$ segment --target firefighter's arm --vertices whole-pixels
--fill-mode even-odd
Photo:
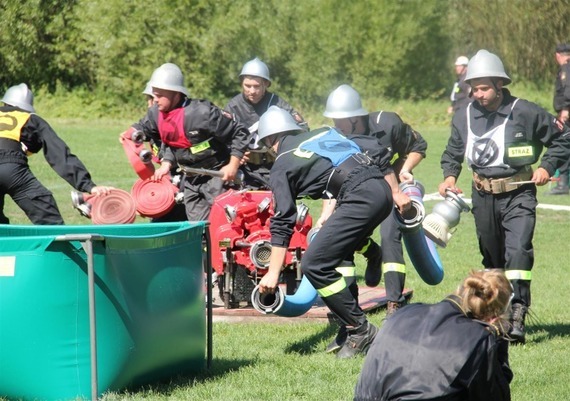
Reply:
[[[333,213],[336,206],[336,199],[332,198],[328,199],[323,199],[322,209],[321,214],[317,221],[315,225],[315,227],[320,228],[328,219],[332,214]]]
[[[287,248],[273,245],[272,247],[268,272],[264,275],[259,284],[259,290],[261,294],[268,293],[275,293],[278,283],[279,278],[281,271],[287,252]]]
[[[384,177],[390,186],[391,187],[394,203],[400,213],[403,213],[408,210],[411,206],[411,201],[409,197],[405,194],[401,192],[394,172],[392,172]]]
[[[446,189],[449,189],[455,192],[458,192],[458,188],[456,186],[456,182],[457,178],[454,176],[447,176],[443,182],[439,184],[438,189],[439,194],[444,197],[446,196]]]
[[[410,182],[414,179],[412,171],[415,167],[421,162],[424,157],[421,153],[415,152],[410,152],[407,157],[402,167],[398,173],[400,182]]]
[[[236,156],[232,155],[229,162],[219,170],[225,175],[221,178],[225,181],[232,181],[236,178],[237,171],[240,165],[241,159]]]

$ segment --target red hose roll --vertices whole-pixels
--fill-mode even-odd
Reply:
[[[179,190],[171,182],[169,176],[164,176],[160,181],[153,181],[140,179],[136,181],[131,190],[132,197],[135,201],[137,211],[142,216],[153,218],[161,217],[168,213],[175,206],[175,195]]]
[[[98,196],[91,196],[88,201],[92,205],[91,212],[91,219],[94,224],[125,224],[134,223],[136,216],[136,208],[134,200],[128,192],[120,189],[112,189],[109,194]]]

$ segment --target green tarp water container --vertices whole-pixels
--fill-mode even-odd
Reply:
[[[0,226],[0,397],[11,399],[46,400],[89,399],[111,390],[118,390],[147,383],[175,375],[201,371],[206,365],[206,316],[202,254],[202,242],[205,222],[156,223],[155,224],[66,226]],[[96,359],[91,355],[95,343]],[[89,282],[94,283],[90,292]]]

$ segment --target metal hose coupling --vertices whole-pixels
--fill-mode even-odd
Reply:
[[[457,193],[449,189],[446,189],[446,195],[443,201],[438,202],[434,207],[429,215],[427,215],[422,224],[426,235],[429,238],[440,247],[445,248],[453,233],[452,229],[456,227],[460,221],[460,212],[470,212],[470,207],[461,199]]]
[[[422,184],[415,180],[410,183],[401,183],[400,188],[401,192],[407,194],[411,201],[411,207],[406,212],[400,213],[394,210],[394,214],[401,232],[413,232],[419,229],[425,217],[425,208],[422,201],[424,190]]]
[[[421,279],[426,283],[430,285],[437,285],[443,280],[444,274],[444,270],[435,245],[427,236],[422,227],[422,222],[424,221],[425,211],[423,204],[423,199],[424,189],[421,183],[417,181],[399,184],[401,191],[410,197],[412,204],[411,209],[402,215],[395,210],[394,213],[401,232],[404,244],[411,262]]]
[[[291,295],[286,295],[281,288],[277,287],[274,294],[260,294],[258,285],[252,290],[251,299],[253,307],[262,314],[272,314],[283,317],[297,317],[307,313],[316,300],[318,295],[315,289],[304,275],[295,293]]]

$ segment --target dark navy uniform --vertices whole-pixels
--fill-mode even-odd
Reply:
[[[459,76],[454,86],[450,97],[453,113],[455,113],[459,110],[466,108],[472,100],[470,96],[471,87],[465,82],[466,72],[465,72]]]
[[[570,63],[567,63],[560,66],[555,83],[555,92],[553,100],[553,104],[554,110],[558,113],[565,109],[570,111]]]
[[[427,148],[427,143],[419,133],[403,122],[395,112],[380,111],[378,112],[370,113],[368,121],[369,134],[378,138],[379,142],[391,152],[392,163],[397,173],[400,169],[408,154],[412,152],[418,153],[425,157]],[[406,270],[402,246],[402,236],[395,218],[391,216],[382,223],[380,228],[382,257],[382,267],[388,300],[401,303],[405,300],[403,294]]]
[[[552,115],[533,103],[513,97],[508,90],[502,88],[504,99],[496,112],[490,112],[474,101],[464,112],[455,114],[452,123],[452,133],[441,159],[444,178],[450,176],[458,177],[461,172],[464,158],[473,172],[472,211],[474,215],[480,250],[483,257],[482,263],[485,268],[504,268],[515,290],[514,302],[529,306],[531,302],[530,285],[532,277],[531,272],[534,261],[534,251],[532,242],[536,218],[536,186],[532,184],[516,185],[511,182],[531,180],[532,174],[532,165],[541,159],[539,165],[551,175],[570,157],[570,129],[562,124]],[[545,146],[547,151],[539,158]]]
[[[245,172],[245,176],[244,183],[246,188],[255,189],[267,189],[269,185],[269,173],[275,158],[268,152],[266,147],[260,146],[257,142],[257,126],[260,118],[267,110],[271,106],[276,106],[288,112],[294,117],[297,122],[302,124],[304,121],[300,114],[288,103],[277,95],[267,91],[257,104],[253,104],[241,93],[231,99],[223,110],[231,114],[234,119],[246,127],[252,135],[249,148],[249,160],[244,168]]]
[[[346,259],[350,259],[361,241],[369,236],[374,229],[393,211],[392,189],[382,177],[392,172],[390,164],[390,152],[380,144],[376,138],[369,136],[357,136],[350,138],[367,157],[362,157],[371,164],[361,164],[351,157],[335,169],[331,160],[318,154],[298,150],[301,144],[324,132],[339,133],[332,129],[326,129],[286,136],[280,140],[277,157],[270,174],[270,181],[275,203],[275,213],[270,223],[271,245],[279,247],[288,247],[297,217],[296,198],[307,197],[314,199],[337,198],[337,205],[335,211],[320,230],[303,256],[302,270],[328,307],[345,326],[360,327],[366,322],[366,318],[348,287],[343,275],[336,270]],[[345,152],[345,145],[326,140],[318,145],[340,153]],[[351,167],[345,167],[347,162],[354,163]]]
[[[250,138],[250,134],[245,127],[225,115],[222,110],[206,100],[190,99],[184,99],[179,106],[168,113],[161,113],[156,105],[151,107],[144,118],[132,126],[162,144],[162,160],[172,164],[197,168],[217,169],[228,163],[230,156],[234,156],[241,159],[247,149]],[[203,175],[185,176],[183,184],[187,218],[192,221],[207,220],[210,210],[215,198],[225,190],[224,183],[220,178]]]
[[[560,115],[561,110],[570,110],[570,62],[568,62],[560,66],[555,83],[555,92],[553,100],[553,104],[554,110]],[[560,179],[568,181],[568,173],[570,169],[570,157],[564,165],[560,167]],[[559,182],[557,185],[558,188],[564,188],[566,193],[568,193],[568,182]],[[570,124],[570,122],[565,121],[566,124]]]
[[[7,105],[0,108],[0,195],[2,205],[6,194],[11,196],[14,201],[26,214],[33,224],[42,225],[62,225],[64,222],[52,193],[40,183],[30,170],[27,156],[43,151],[46,160],[56,173],[78,191],[89,193],[95,185],[89,173],[84,165],[70,150],[45,120],[36,115],[12,106]],[[3,217],[0,223],[9,224],[8,218]]]
[[[484,400],[503,401],[511,400],[509,385],[513,377],[508,361],[508,342],[499,336],[494,327],[465,315],[458,305],[459,297],[451,296],[441,302],[433,305],[423,304],[416,304],[405,306],[385,322],[379,331],[366,357],[355,391],[354,401],[386,401],[427,400],[456,401],[480,401]]]

